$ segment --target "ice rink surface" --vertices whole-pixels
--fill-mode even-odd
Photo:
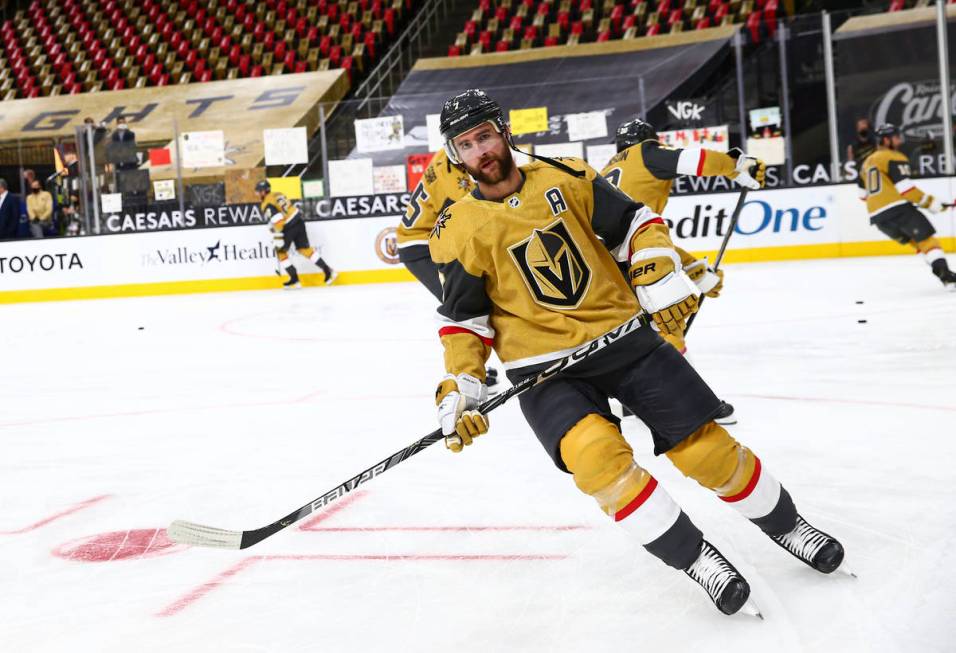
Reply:
[[[857,578],[820,576],[772,544],[758,529],[651,453],[650,434],[631,418],[623,428],[637,455],[748,580],[767,620],[720,616],[695,584],[632,544],[550,461],[526,426],[515,401],[492,414],[492,431],[459,456],[436,445],[313,517],[245,551],[203,550],[172,545],[162,529],[176,517],[236,530],[264,526],[434,429],[433,390],[442,373],[431,296],[414,283],[3,306],[0,445],[0,651],[389,651],[756,651],[953,651],[956,634],[956,294],[946,293],[916,256],[728,266],[725,295],[707,301],[689,338],[691,360],[720,395],[736,405],[740,423],[730,429],[785,483],[807,520],[842,539]]]

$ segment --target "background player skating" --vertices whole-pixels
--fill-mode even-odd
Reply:
[[[428,246],[428,238],[441,211],[476,188],[473,179],[457,165],[452,165],[444,151],[438,151],[426,169],[411,196],[404,215],[397,229],[397,240],[400,260],[416,278],[438,301],[442,302],[442,289],[437,267],[431,258]],[[486,370],[486,384],[490,389],[498,384],[498,374],[495,368],[489,366]]]
[[[475,409],[487,393],[480,376],[493,346],[513,382],[541,370],[552,361],[624,324],[643,308],[663,332],[673,332],[696,307],[699,291],[682,269],[662,218],[617,190],[580,159],[540,160],[517,169],[510,151],[514,146],[499,105],[481,91],[472,90],[449,99],[441,111],[440,126],[450,160],[460,164],[479,182],[476,190],[441,213],[430,237],[430,250],[442,276],[444,296],[439,312],[447,375],[437,389],[438,417],[448,448],[457,452],[488,430],[488,420]],[[748,517],[779,545],[820,572],[830,573],[842,563],[843,549],[838,541],[808,524],[797,512],[789,494],[752,453],[713,421],[721,403],[686,360],[648,327],[640,328],[553,379],[520,396],[523,414],[556,465],[655,556],[695,580],[723,613],[733,614],[748,604],[749,583],[708,541],[656,480],[636,463],[607,402],[615,395],[651,428],[656,454],[665,454],[682,471]],[[627,260],[632,291],[617,266]]]
[[[661,145],[656,131],[651,124],[637,118],[621,124],[615,133],[615,142],[618,152],[600,172],[606,179],[630,197],[644,204],[657,214],[663,214],[675,178],[682,175],[703,177],[712,176],[725,176],[752,190],[764,187],[766,167],[762,161],[741,154],[736,160],[724,153],[700,148],[672,148]],[[706,259],[698,259],[684,249],[674,246],[680,256],[683,269],[705,295],[712,298],[717,297],[723,286],[723,270],[715,271],[707,265]],[[733,424],[737,421],[732,404],[725,402],[721,412],[714,420],[721,424]],[[663,334],[665,339],[683,353],[687,352],[682,328],[678,333]]]
[[[940,243],[935,236],[936,230],[927,218],[917,207],[937,213],[945,208],[940,200],[920,190],[911,179],[909,159],[898,149],[904,141],[897,127],[888,123],[877,127],[878,147],[863,163],[858,183],[860,187],[860,197],[865,200],[871,223],[887,236],[903,244],[912,245],[931,267],[932,271],[948,289],[956,290],[956,273],[950,270]]]
[[[305,224],[299,214],[299,209],[280,193],[272,192],[270,183],[264,179],[256,184],[255,191],[260,200],[260,210],[268,221],[273,234],[279,263],[286,271],[290,278],[282,286],[287,287],[301,287],[296,269],[289,255],[289,249],[294,245],[299,254],[308,259],[323,271],[326,285],[333,283],[338,274],[328,266],[317,250],[310,245]]]

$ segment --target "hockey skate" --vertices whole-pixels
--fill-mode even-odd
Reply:
[[[289,275],[289,279],[285,282],[283,284],[284,289],[301,289],[301,284],[297,272],[293,266],[288,268]]]
[[[704,539],[698,558],[685,570],[686,574],[703,588],[717,608],[726,615],[732,615],[740,611],[755,617],[763,618],[755,604],[749,600],[750,592],[749,584],[729,561],[712,545]]]
[[[784,535],[770,536],[773,541],[809,566],[822,573],[829,574],[839,568],[852,577],[852,572],[841,566],[844,558],[844,550],[839,541],[809,524],[798,514],[795,528]]]
[[[336,280],[338,276],[338,272],[330,269],[325,275],[324,285],[328,286],[333,284],[335,280]]]
[[[944,257],[932,262],[932,270],[935,276],[937,276],[943,284],[945,289],[952,291],[956,291],[956,272],[953,272],[948,266],[947,262]]]
[[[720,425],[732,425],[737,423],[734,406],[727,402],[722,402],[721,410],[714,419],[715,422]]]

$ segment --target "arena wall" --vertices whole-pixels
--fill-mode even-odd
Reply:
[[[277,276],[271,234],[263,224],[39,240],[0,241],[0,303],[4,303],[279,288],[281,279]],[[749,194],[725,261],[735,263],[855,256],[910,254],[912,250],[887,239],[870,225],[854,184],[760,191]],[[341,273],[337,284],[409,281],[413,278],[396,260],[392,230],[399,215],[308,221],[309,239],[321,244],[324,258]],[[671,223],[674,241],[690,251],[713,258],[737,199],[737,192],[672,197],[663,216]],[[948,252],[956,251],[956,216],[951,209],[931,218]],[[955,177],[920,180],[920,187],[947,201],[955,195]],[[322,276],[306,260],[295,258],[305,285],[320,285]]]

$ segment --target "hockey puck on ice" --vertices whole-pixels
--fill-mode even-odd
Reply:
[[[863,302],[865,301],[859,300],[855,302],[857,305],[861,305],[865,303]]]
[[[144,330],[144,327],[140,326],[139,325],[138,330]]]
[[[861,319],[857,321],[859,322],[857,323],[863,324],[867,323],[867,320],[865,319]]]

